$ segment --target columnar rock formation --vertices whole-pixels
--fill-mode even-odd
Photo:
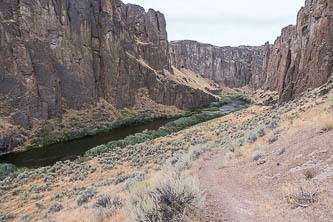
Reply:
[[[276,90],[279,92],[281,101],[287,101],[293,98],[308,88],[318,87],[326,82],[332,74],[333,69],[333,0],[306,0],[305,5],[298,13],[297,22],[295,26],[291,25],[283,29],[281,36],[278,37],[273,46],[266,45],[265,52],[264,72],[260,75],[260,81],[264,89]]]
[[[135,95],[138,89],[147,88],[151,98],[157,102],[168,105],[175,105],[181,108],[190,108],[208,104],[215,100],[214,96],[184,85],[179,84],[167,78],[164,74],[164,69],[172,73],[169,57],[165,18],[162,14],[151,9],[146,13],[142,7],[130,4],[126,5],[118,0],[38,0],[34,1],[2,0],[0,6],[0,99],[1,115],[7,115],[21,109],[28,116],[45,119],[60,115],[65,109],[83,109],[102,98],[119,109],[132,106],[135,101]]]
[[[237,87],[242,87],[251,83],[251,79],[254,78],[262,73],[262,68],[264,56],[263,55],[263,47],[252,47],[248,46],[232,47],[219,47],[194,41],[174,41],[170,43],[170,56],[172,65],[179,69],[185,68],[197,73],[204,77],[211,79],[221,84],[232,88]]]

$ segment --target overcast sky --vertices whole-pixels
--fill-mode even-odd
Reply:
[[[165,14],[169,41],[189,39],[221,46],[232,45],[230,46],[247,45],[261,45],[268,41],[273,43],[278,35],[280,35],[282,28],[290,24],[295,24],[298,10],[304,5],[304,0],[124,0],[125,3],[129,3],[141,5],[147,10],[152,8]]]

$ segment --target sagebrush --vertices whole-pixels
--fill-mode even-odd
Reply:
[[[127,204],[126,208],[129,216],[130,221],[137,222],[178,222],[185,218],[189,218],[193,216],[196,211],[200,209],[203,205],[205,198],[204,194],[200,191],[200,187],[198,178],[184,173],[179,174],[175,172],[163,175],[159,181],[156,180],[151,186],[145,183],[138,184],[129,191],[127,195]]]

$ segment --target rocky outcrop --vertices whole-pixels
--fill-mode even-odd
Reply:
[[[15,113],[12,117],[12,119],[13,123],[14,123],[21,126],[22,127],[26,129],[31,129],[32,127],[32,123],[30,118],[25,114],[21,112],[19,112]]]
[[[266,45],[265,50],[265,55],[264,70],[259,79],[264,89],[275,90],[279,92],[281,102],[288,101],[307,89],[318,87],[326,82],[332,74],[333,68],[333,0],[306,0],[305,5],[298,13],[297,22],[295,26],[291,25],[283,29],[281,35],[276,40],[273,46]]]
[[[263,47],[252,47],[248,46],[232,47],[219,47],[194,41],[190,41],[174,41],[170,43],[170,56],[172,65],[179,69],[183,68],[188,69],[199,74],[204,77],[215,81],[218,83],[228,87],[235,88],[242,87],[253,83],[258,76],[262,73],[262,69],[264,57],[263,52]]]
[[[15,133],[8,133],[10,134],[6,134],[0,135],[0,155],[4,153],[8,153],[12,151],[19,143],[18,140],[19,136]]]
[[[162,13],[150,9],[147,13],[142,7],[130,4],[126,5],[118,0],[38,0],[34,1],[2,0],[0,6],[0,80],[1,114],[8,116],[18,110],[29,117],[44,119],[60,116],[67,109],[84,109],[93,104],[102,98],[118,109],[134,106],[136,91],[141,88],[147,88],[151,98],[157,102],[168,105],[174,105],[180,108],[192,108],[198,106],[206,105],[215,100],[214,96],[184,85],[180,85],[164,76],[164,70],[172,71],[170,62],[165,19]]]

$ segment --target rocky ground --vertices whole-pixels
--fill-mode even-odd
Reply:
[[[332,93],[327,92],[333,87],[331,82],[318,89],[307,92],[300,98],[280,106],[264,106],[267,100],[262,92],[252,95],[259,104],[227,116],[200,124],[169,136],[120,149],[92,158],[85,158],[72,162],[59,162],[52,166],[26,171],[20,171],[11,177],[0,182],[1,201],[0,206],[1,212],[0,221],[128,221],[128,197],[138,184],[149,184],[174,167],[199,178],[201,190],[207,195],[201,216],[192,217],[192,221],[311,221],[318,217],[322,221],[330,221],[333,203],[332,192],[332,130],[333,102]],[[112,208],[100,207],[106,195],[112,196]],[[269,100],[275,96],[268,96]]]

